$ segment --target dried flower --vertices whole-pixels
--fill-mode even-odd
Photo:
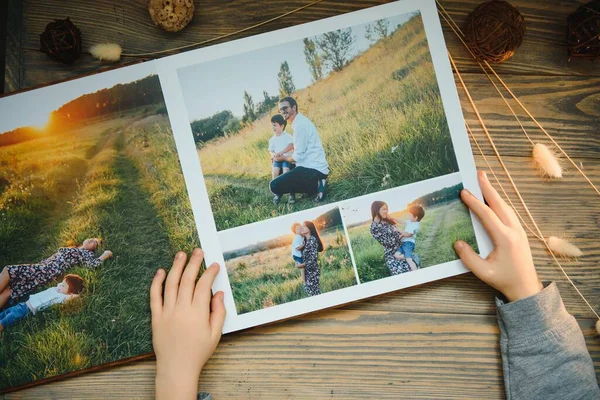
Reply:
[[[565,239],[554,236],[550,236],[547,240],[548,246],[554,253],[566,257],[572,257],[574,258],[579,257],[583,254],[581,250],[576,246],[571,243]]]
[[[102,44],[96,44],[90,48],[90,52],[95,59],[102,60],[113,62],[119,61],[121,56],[122,50],[120,45],[113,43],[104,43]]]
[[[550,178],[562,178],[562,168],[558,160],[555,155],[548,147],[543,144],[537,143],[533,149],[533,157],[536,163],[544,175]]]

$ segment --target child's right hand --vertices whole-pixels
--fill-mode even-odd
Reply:
[[[219,265],[214,263],[203,273],[200,279],[196,282],[203,258],[203,250],[195,249],[186,268],[186,254],[182,252],[177,253],[168,277],[164,269],[159,269],[154,277],[150,291],[150,302],[152,317],[152,339],[157,361],[156,384],[156,399],[194,398],[201,370],[216,348],[220,339],[226,313],[223,298],[223,291],[212,295],[211,288],[219,270]],[[166,280],[163,292],[163,284]]]
[[[105,260],[112,257],[113,255],[112,251],[108,250],[107,250],[105,251],[104,251],[101,257],[104,261]]]
[[[507,205],[490,183],[484,171],[479,171],[478,176],[483,195],[489,206],[477,199],[467,190],[461,191],[461,197],[464,202],[479,218],[490,235],[494,243],[495,248],[484,261],[465,241],[457,241],[454,247],[462,262],[481,280],[503,293],[509,301],[516,301],[536,294],[541,291],[543,287],[537,275],[532,258],[527,236],[512,208]]]

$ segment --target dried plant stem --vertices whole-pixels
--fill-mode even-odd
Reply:
[[[570,278],[548,244],[535,220],[516,185],[497,148],[491,136],[463,79],[450,53],[448,51],[448,56],[464,91],[491,146],[506,175],[509,180],[527,215],[531,221],[535,230],[535,231],[549,252],[552,258],[567,280],[598,319],[600,319],[600,316],[594,309]]]
[[[247,31],[267,24],[310,7],[325,0],[317,0],[280,15],[254,25],[239,30],[202,41],[168,49],[152,52],[132,54],[124,53],[121,57],[147,57],[170,53],[203,45],[239,34]]]
[[[523,110],[534,123],[548,138],[553,144],[574,167],[589,184],[598,195],[600,195],[600,191],[583,171],[535,118],[513,92],[504,81],[496,72],[492,66],[486,61],[484,61],[485,65],[492,73],[514,100]],[[440,14],[475,60],[490,81],[496,88],[496,86],[483,64],[479,61],[466,43],[463,38],[465,36],[460,28],[441,4],[438,0],[435,1],[440,9]]]
[[[525,221],[524,219],[518,211],[515,205],[501,183],[480,145],[467,122],[465,120],[465,125],[470,136],[477,148],[492,175],[505,197],[508,202],[515,212],[515,213],[520,220],[522,224],[533,236],[542,241],[542,238],[534,231],[531,228]]]

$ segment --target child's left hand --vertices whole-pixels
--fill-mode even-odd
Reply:
[[[168,276],[163,268],[158,270],[153,280],[150,292],[150,301],[152,316],[153,345],[157,361],[156,384],[156,399],[185,398],[195,398],[200,374],[203,367],[213,353],[220,339],[226,313],[223,301],[223,292],[211,295],[211,288],[220,266],[214,262],[204,273],[196,284],[196,280],[203,258],[203,250],[195,249],[186,268],[186,254],[180,251],[176,256]],[[163,285],[166,277],[166,282],[163,296]]]

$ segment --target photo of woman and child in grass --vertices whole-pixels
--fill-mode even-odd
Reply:
[[[223,248],[227,271],[238,315],[352,286],[357,284],[356,278],[339,209],[335,207],[320,207],[311,210],[278,218],[256,225],[251,225],[218,233]]]
[[[150,282],[158,266],[171,264],[173,254],[180,249],[189,249],[200,245],[158,77],[153,64],[141,64],[37,90],[0,99],[0,390],[119,360],[150,353],[152,349],[148,297]]]
[[[217,230],[221,231],[320,206],[357,197],[456,172],[458,167],[421,16],[417,11],[294,41],[181,68],[177,73]]]
[[[460,199],[459,194],[463,187],[458,173],[428,181],[389,190],[344,203],[342,214],[348,228],[348,233],[357,268],[357,272],[361,283],[367,282],[409,272],[458,259],[451,245],[458,239],[466,241],[477,250],[477,244],[470,214]]]

